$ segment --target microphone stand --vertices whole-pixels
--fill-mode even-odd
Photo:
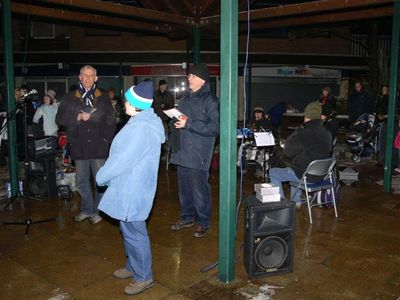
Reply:
[[[29,226],[35,224],[48,222],[56,220],[55,218],[33,221],[31,216],[30,195],[30,163],[28,157],[28,148],[27,125],[27,104],[25,98],[23,103],[18,105],[12,112],[13,119],[15,118],[17,113],[19,112],[20,108],[19,106],[23,105],[24,121],[24,125],[23,129],[24,133],[24,165],[25,177],[26,195],[21,195],[25,200],[26,216],[24,221],[14,222],[3,222],[4,225],[26,225],[25,234],[26,236],[29,232]],[[8,207],[11,202],[15,201],[19,197],[15,197],[9,201],[9,203],[4,207]],[[7,122],[10,120],[7,118]]]
[[[6,118],[6,122],[4,122],[1,128],[0,132],[2,132],[7,126],[9,122],[16,118],[16,115],[20,112],[22,104],[18,102],[12,111],[8,112]],[[16,196],[11,196],[9,202],[4,206],[4,210],[5,209],[13,202],[20,197]],[[19,194],[20,194],[20,192],[16,193]],[[10,142],[9,138],[8,141],[9,142]],[[8,136],[8,133],[7,134]]]

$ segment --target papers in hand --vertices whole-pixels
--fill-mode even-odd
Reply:
[[[270,132],[254,132],[254,135],[257,147],[258,146],[271,146],[275,145],[273,134]]]
[[[175,118],[179,120],[179,119],[186,117],[184,114],[177,109],[175,108],[171,108],[173,109],[163,110],[163,111],[166,115],[172,119],[173,118]]]

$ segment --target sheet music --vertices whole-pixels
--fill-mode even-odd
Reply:
[[[162,111],[167,115],[167,116],[171,118],[175,118],[179,120],[181,117],[185,117],[185,115],[177,109],[176,108],[172,108],[172,109]]]
[[[275,143],[273,135],[271,132],[254,132],[254,135],[257,147],[258,146],[271,146],[275,145]]]

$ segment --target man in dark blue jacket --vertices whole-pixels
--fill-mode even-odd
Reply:
[[[179,103],[178,110],[183,114],[178,121],[172,120],[175,129],[171,137],[171,143],[174,145],[171,150],[171,163],[177,164],[178,190],[181,208],[180,219],[176,224],[171,226],[171,230],[179,230],[192,226],[196,223],[196,228],[192,236],[199,238],[207,234],[210,225],[211,207],[211,189],[208,181],[209,175],[209,170],[212,157],[215,140],[219,132],[219,99],[211,93],[209,83],[209,75],[207,66],[203,64],[192,66],[187,78],[190,90]]]

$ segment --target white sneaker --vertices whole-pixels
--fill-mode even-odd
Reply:
[[[90,215],[92,214],[88,214],[84,212],[80,212],[79,214],[74,217],[74,219],[76,222],[80,222],[92,216]]]
[[[153,281],[151,278],[150,280],[141,282],[134,281],[128,284],[130,285],[126,286],[124,290],[125,294],[130,295],[135,295],[140,293],[152,287],[153,285]]]
[[[127,279],[132,277],[133,275],[133,273],[129,272],[126,268],[122,268],[117,270],[113,273],[113,275],[114,277],[120,279]]]
[[[90,216],[89,220],[92,224],[96,224],[100,222],[101,220],[102,222],[102,217],[101,217],[97,214],[93,214],[95,215]]]

